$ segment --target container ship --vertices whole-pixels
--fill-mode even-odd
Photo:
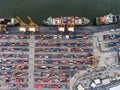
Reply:
[[[110,13],[111,14],[106,15],[102,17],[96,17],[96,25],[109,24],[113,24],[120,23],[120,15],[114,15]]]
[[[15,25],[19,24],[19,21],[15,18],[0,18],[0,24],[9,25]]]
[[[63,17],[56,17],[54,18],[50,16],[48,19],[43,21],[43,24],[46,25],[54,25],[52,26],[57,25],[63,24],[67,25],[71,24],[78,25],[87,25],[90,21],[90,20],[84,17],[73,16]]]

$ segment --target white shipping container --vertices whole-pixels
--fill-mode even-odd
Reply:
[[[53,18],[52,23],[54,26],[56,23],[56,22],[55,18]]]
[[[79,24],[82,24],[82,19],[79,19]]]

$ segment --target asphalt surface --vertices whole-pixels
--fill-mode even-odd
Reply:
[[[93,32],[98,32],[102,30],[108,30],[112,29],[119,28],[119,24],[109,24],[111,25],[107,25],[95,26],[79,26],[75,27],[74,34],[78,34],[84,32],[88,33],[87,32],[95,33]],[[58,32],[58,27],[46,26],[40,26],[39,32],[34,33],[37,35],[42,34],[53,34],[57,35],[61,33]],[[7,28],[11,35],[12,34],[21,34],[19,33],[23,34],[19,31],[19,27],[17,26],[13,26],[15,27],[9,27]],[[68,32],[64,32],[66,33],[62,33],[64,34],[68,34]],[[3,34],[3,32],[0,32],[0,34]],[[31,34],[30,32],[29,34]]]

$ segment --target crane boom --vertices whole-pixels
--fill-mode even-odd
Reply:
[[[30,21],[29,25],[32,27],[40,27],[35,23],[34,23],[30,16],[27,16],[28,20]]]
[[[35,23],[33,21],[30,16],[27,16],[28,20],[30,21],[29,25],[29,29],[32,28],[36,29],[34,30],[37,31],[39,30],[39,26]]]
[[[67,31],[68,31],[71,36],[74,31],[74,26],[75,26],[72,22],[71,24],[67,24]]]
[[[29,26],[25,23],[24,23],[22,19],[18,16],[15,18],[17,18],[19,22],[21,27],[24,27]]]
[[[29,31],[29,26],[25,23],[23,21],[19,16],[15,17],[18,19],[20,26],[20,31],[22,31],[24,35],[24,31],[25,32],[28,31]]]

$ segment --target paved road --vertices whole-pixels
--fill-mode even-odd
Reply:
[[[84,31],[94,33],[92,32],[97,32],[101,30],[109,30],[115,28],[119,28],[119,25],[117,24],[110,24],[112,25],[108,25],[96,26],[83,26],[75,27],[75,34],[79,34],[79,32],[82,33]],[[49,26],[50,27],[45,26],[41,26],[39,30],[39,32],[35,33],[36,35],[39,34],[54,34],[58,35],[59,34],[58,29],[57,27],[53,27]],[[22,33],[19,31],[19,27],[17,26],[13,27],[8,27],[8,31],[10,31],[10,34],[18,34]],[[1,32],[0,32],[1,35],[3,33]]]
[[[29,80],[28,84],[29,86],[29,90],[34,90],[34,55],[35,51],[34,53],[35,46],[35,42],[34,44],[35,39],[33,35],[31,35],[30,38],[29,42],[30,46],[29,45],[30,50],[29,61],[29,75],[28,76]]]

